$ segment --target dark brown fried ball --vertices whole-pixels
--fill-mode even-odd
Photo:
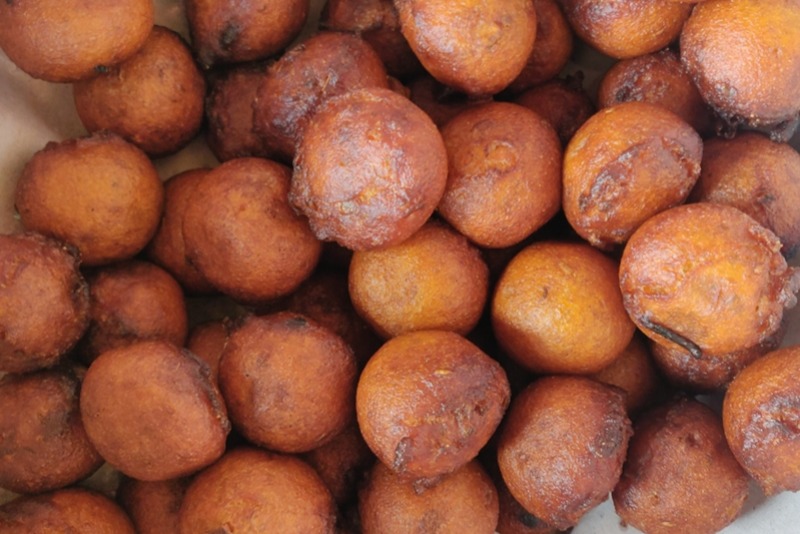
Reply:
[[[465,335],[473,329],[482,315],[488,292],[488,268],[482,259],[479,250],[470,244],[464,236],[441,223],[430,222],[401,244],[376,250],[355,252],[350,265],[349,280],[349,292],[356,310],[382,337],[387,338],[417,330],[446,330]]]
[[[295,457],[277,454],[254,448],[240,448],[229,452],[213,465],[198,475],[187,490],[180,512],[180,534],[235,532],[239,534],[256,534],[270,532],[285,534],[334,534],[335,513],[333,500],[323,482],[310,466]]]
[[[800,4],[793,0],[774,2],[765,2],[758,0],[703,1],[695,7],[681,34],[681,59],[697,85],[704,99],[721,115],[731,121],[743,120],[751,124],[773,124],[794,118],[800,111],[800,93],[796,90],[800,81],[800,22]]]
[[[504,482],[501,480],[497,482],[498,487],[499,505],[499,518],[497,528],[497,534],[557,534],[561,531],[549,525],[523,508],[516,499],[512,496]]]
[[[251,0],[237,1],[187,0],[184,4],[192,38],[192,45],[201,64],[207,68],[220,63],[231,63],[258,60],[272,55],[280,51],[298,35],[306,20],[309,10],[309,0]]]
[[[0,507],[0,531],[4,534],[57,534],[77,532],[81,534],[135,534],[136,532],[129,518],[121,508],[109,498],[95,492],[79,488],[68,488],[33,496],[20,497]]]
[[[366,87],[388,88],[387,74],[379,56],[364,40],[354,35],[335,32],[321,32],[286,52],[277,62],[270,66],[258,90],[256,99],[253,103],[255,131],[262,139],[266,148],[285,161],[290,162],[295,154],[296,147],[312,117],[328,98]]]
[[[398,336],[387,342],[370,360],[361,375],[357,388],[356,405],[359,426],[366,442],[384,464],[406,479],[432,478],[452,472],[473,459],[495,431],[508,405],[510,393],[507,377],[501,366],[474,345],[455,333],[442,331],[421,331]]]
[[[290,196],[291,202],[306,215],[315,234],[320,240],[334,240],[351,250],[366,250],[398,244],[408,238],[424,224],[433,212],[444,191],[447,177],[447,157],[443,141],[436,127],[426,114],[407,99],[387,89],[376,88],[353,91],[329,100],[315,116],[298,147]]]
[[[152,156],[161,156],[175,152],[186,145],[198,132],[202,123],[205,92],[205,82],[191,55],[189,48],[178,34],[162,26],[155,26],[148,39],[137,53],[120,64],[93,78],[73,84],[74,101],[80,120],[89,132],[107,130],[118,134]]]
[[[416,484],[398,475],[380,462],[376,463],[365,486],[359,493],[359,510],[364,534],[385,534],[430,533],[436,532],[445,533],[494,534],[498,522],[499,508],[497,491],[491,479],[477,461],[473,460],[451,473],[444,476],[432,487],[418,488]]]
[[[412,49],[428,72],[439,81],[458,90],[475,95],[492,95],[505,88],[519,75],[532,51],[536,35],[537,16],[532,0],[490,0],[479,2],[452,2],[448,0],[393,0],[398,11],[401,30]]]
[[[595,246],[606,249],[624,243],[641,224],[652,216],[685,201],[699,177],[703,146],[700,136],[678,116],[657,105],[640,102],[628,102],[602,110],[589,119],[576,133],[565,150],[563,178],[563,208],[567,218],[578,234]]]
[[[84,265],[97,265],[130,258],[140,251],[154,235],[163,209],[164,189],[152,163],[142,151],[113,134],[99,133],[87,138],[73,139],[59,143],[51,142],[33,156],[26,165],[17,185],[15,204],[25,228],[60,238],[77,247]]]
[[[0,372],[25,372],[53,365],[74,346],[88,326],[89,312],[89,289],[79,269],[76,251],[55,240],[31,233],[20,235],[0,235]]]
[[[441,216],[477,245],[485,247],[502,248],[518,243],[542,226],[559,210],[561,202],[561,145],[556,133],[546,120],[524,107],[512,103],[492,102],[465,110],[447,123],[441,130],[448,155],[448,177],[446,189],[438,207]]]
[[[192,479],[186,478],[180,478],[154,482],[145,482],[125,477],[121,482],[117,491],[117,499],[123,508],[127,511],[138,534],[177,534],[179,530],[179,512],[185,492]]]
[[[491,97],[470,97],[462,93],[455,92],[452,88],[445,86],[429,75],[424,74],[411,81],[409,85],[410,98],[418,107],[424,111],[440,129],[451,119],[470,107],[492,101]]]
[[[690,196],[690,200],[731,205],[746,213],[778,236],[782,243],[782,252],[787,257],[793,257],[800,245],[800,212],[797,208],[800,203],[800,154],[790,145],[772,141],[765,136],[754,132],[742,132],[732,139],[711,139],[705,142],[700,177],[695,188]]]
[[[498,463],[504,480],[515,499],[528,511],[556,528],[565,529],[576,524],[584,514],[605,500],[619,479],[631,431],[631,424],[625,412],[624,395],[621,390],[583,377],[554,376],[539,379],[517,396],[511,406],[498,441]]]
[[[642,225],[630,239],[623,253],[620,268],[620,284],[625,306],[631,318],[646,335],[658,343],[680,345],[696,358],[709,358],[750,347],[763,341],[780,327],[784,309],[795,305],[800,279],[796,270],[789,267],[780,252],[781,243],[774,234],[737,209],[719,204],[699,203],[677,207],[655,216]]]
[[[151,31],[154,19],[154,8],[152,0],[121,0],[110,2],[103,0],[28,0],[20,2],[12,0],[0,3],[0,47],[19,68],[34,77],[53,82],[70,82],[92,77],[125,60],[141,48]]]
[[[209,377],[208,367],[195,356],[163,341],[143,341],[103,353],[92,363],[83,381],[80,397],[80,409],[87,435],[106,461],[124,474],[143,481],[159,481],[184,476],[210,464],[222,455],[230,427],[220,393]]]
[[[723,420],[725,435],[734,456],[751,477],[759,484],[767,496],[783,491],[800,491],[800,348],[795,346],[776,350],[757,360],[738,374],[730,384],[723,402]]]
[[[75,372],[66,368],[42,371],[21,375],[8,375],[0,380],[0,435],[2,439],[2,451],[0,455],[0,487],[20,493],[38,493],[64,487],[88,476],[102,464],[102,460],[89,441],[82,425],[78,403],[80,381]]]
[[[195,266],[210,283],[222,292],[243,302],[261,302],[291,293],[311,273],[318,262],[321,246],[310,230],[307,221],[292,210],[287,199],[291,174],[289,169],[272,161],[256,158],[239,158],[223,163],[201,179],[188,199],[183,216],[183,233],[188,261]]]
[[[207,364],[209,368],[209,375],[213,382],[217,384],[219,365],[222,355],[229,338],[231,327],[230,323],[226,320],[201,323],[194,326],[189,333],[186,345],[187,349]]]
[[[615,386],[625,391],[625,401],[626,409],[629,415],[636,414],[646,407],[654,403],[661,387],[661,381],[643,336],[636,333],[630,343],[616,359],[609,365],[590,377],[600,382]]]
[[[582,77],[564,79],[555,79],[532,88],[517,96],[514,102],[536,113],[550,124],[556,131],[563,145],[566,146],[575,133],[595,112],[594,105],[586,92],[582,87]]]
[[[587,244],[577,243],[539,242],[524,249],[510,262],[496,286],[491,312],[493,329],[499,343],[516,361],[531,370],[542,373],[569,373],[584,374],[597,372],[608,365],[621,354],[633,336],[634,326],[626,314],[618,284],[618,264]]]
[[[251,442],[274,451],[293,453],[310,451],[331,440],[354,420],[354,397],[357,378],[357,367],[352,351],[339,336],[299,314],[283,312],[261,317],[251,316],[232,332],[225,347],[219,369],[219,384],[234,426]]]

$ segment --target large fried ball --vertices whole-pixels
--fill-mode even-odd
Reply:
[[[214,287],[236,299],[247,302],[261,302],[291,293],[312,272],[318,261],[322,247],[309,228],[307,221],[292,210],[287,199],[291,174],[289,169],[272,161],[256,158],[239,158],[227,162],[214,169],[201,179],[188,199],[183,216],[183,233],[187,258]]]
[[[630,239],[622,255],[619,277],[625,306],[631,318],[646,335],[658,343],[680,345],[696,358],[714,356],[744,349],[760,343],[779,328],[785,308],[794,306],[799,282],[796,270],[788,267],[780,251],[781,243],[774,234],[737,209],[719,204],[699,203],[677,207],[655,216],[642,225]]]
[[[491,312],[494,332],[501,346],[518,362],[530,370],[551,373],[594,373],[609,365],[628,345],[634,333],[634,326],[626,314],[618,284],[618,263],[588,245],[580,243],[540,242],[523,249],[507,266],[496,287]]]
[[[629,446],[625,465],[619,482],[612,493],[616,511],[625,523],[649,534],[671,534],[677,532],[690,532],[694,534],[714,534],[732,522],[740,515],[748,494],[748,477],[736,460],[727,445],[720,417],[709,408],[697,401],[683,398],[644,414],[637,421]]]
[[[444,191],[447,178],[447,157],[443,141],[436,127],[426,114],[407,99],[387,89],[376,88],[353,91],[329,100],[307,128],[297,152],[290,196],[291,202],[306,215],[316,236],[323,240],[334,240],[351,250],[365,250],[394,245],[404,241],[420,228],[432,214]]]
[[[738,374],[731,383],[724,398],[723,409],[723,420],[725,435],[733,454],[746,471],[761,487],[768,496],[783,491],[800,491],[800,414],[798,410],[800,395],[800,347],[777,349],[753,363]]]
[[[191,480],[190,478],[181,478],[152,482],[146,482],[124,477],[120,483],[116,496],[118,501],[126,511],[139,534],[177,534],[179,530],[179,512],[185,492]]]
[[[26,228],[59,238],[78,247],[83,265],[96,265],[131,258],[143,248],[155,233],[162,213],[164,198],[164,189],[152,163],[142,151],[113,134],[99,133],[90,137],[49,143],[27,163],[17,185],[15,205]]]
[[[564,529],[575,525],[585,513],[605,500],[619,479],[631,431],[631,424],[625,412],[624,395],[621,390],[583,377],[555,376],[539,379],[517,396],[511,406],[498,442],[498,461],[502,477],[515,499],[527,510],[554,527]]]
[[[180,534],[227,532],[254,534],[271,532],[285,534],[333,534],[335,519],[334,503],[329,492],[320,478],[309,465],[295,457],[277,454],[254,448],[239,448],[229,452],[213,465],[198,475],[187,490],[180,512]]]
[[[76,344],[88,325],[89,313],[89,298],[88,287],[78,268],[78,259],[74,250],[55,240],[31,233],[20,235],[0,235],[0,372],[24,372],[53,365]]]
[[[154,8],[152,0],[119,0],[112,2],[104,0],[34,0],[18,1],[13,0],[0,3],[0,47],[16,65],[31,76],[53,82],[70,82],[92,77],[125,60],[141,48],[151,31],[154,19]]]
[[[473,459],[495,431],[509,402],[510,391],[507,378],[501,366],[474,345],[455,333],[443,331],[421,331],[398,336],[389,341],[370,359],[359,380],[356,399],[356,407],[359,426],[366,442],[384,464],[407,479],[430,478],[452,472]]]
[[[163,341],[143,341],[105,352],[92,363],[83,381],[80,397],[81,416],[88,436],[105,460],[124,474],[145,481],[157,481],[184,476],[210,464],[222,455],[230,427],[220,393],[209,377],[208,367],[193,355]]]
[[[775,124],[795,117],[800,111],[800,93],[797,89],[800,79],[800,5],[797,1],[728,0],[702,2],[696,6],[681,35],[681,59],[696,83],[704,99],[724,117],[732,121],[743,120],[752,124]]]
[[[589,119],[576,133],[564,152],[563,206],[566,217],[578,234],[595,246],[607,248],[624,243],[639,225],[655,214],[685,201],[699,177],[702,154],[702,141],[698,134],[678,116],[657,105],[640,102],[629,102],[602,110]]]
[[[532,88],[517,96],[514,102],[533,111],[548,122],[555,129],[564,147],[568,143],[581,126],[595,113],[595,108],[589,96],[582,87],[582,78],[577,77],[564,80],[555,79]]]
[[[393,0],[398,11],[401,30],[414,52],[428,72],[439,81],[466,93],[476,95],[490,95],[498,92],[507,86],[519,75],[532,51],[536,35],[536,13],[532,0],[489,0],[481,2],[453,2],[449,0]]]
[[[444,476],[433,487],[417,488],[414,483],[399,476],[379,461],[373,468],[368,481],[359,493],[359,511],[364,534],[405,534],[413,532],[426,532],[485,534],[494,534],[498,522],[499,508],[497,491],[492,481],[477,461],[473,460],[452,473]]]
[[[630,343],[616,359],[609,365],[590,377],[600,382],[615,386],[625,391],[625,403],[628,414],[633,415],[639,412],[645,407],[654,403],[661,386],[661,381],[643,335],[636,333]]]

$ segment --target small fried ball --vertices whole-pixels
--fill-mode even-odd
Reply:
[[[616,359],[609,365],[590,377],[600,382],[615,386],[625,391],[625,403],[628,414],[632,416],[654,402],[661,387],[661,381],[652,358],[643,337],[636,333],[630,343]]]
[[[129,515],[131,520],[139,534],[177,534],[179,530],[179,511],[187,488],[192,479],[186,478],[180,478],[154,482],[146,482],[124,477],[120,483],[116,496],[119,502]]]
[[[555,79],[529,89],[516,97],[514,102],[536,113],[550,124],[556,131],[563,146],[567,145],[575,133],[595,112],[595,107],[587,93],[582,87],[582,77],[577,77],[564,79]]]
[[[221,321],[212,321],[203,323],[196,325],[190,330],[186,344],[186,348],[208,365],[212,381],[217,384],[219,365],[224,349],[227,344],[230,335],[231,325],[227,319]]]

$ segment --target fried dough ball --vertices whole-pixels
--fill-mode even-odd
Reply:
[[[187,258],[213,286],[235,299],[246,302],[262,302],[291,293],[315,269],[322,247],[310,230],[307,221],[292,210],[287,199],[291,174],[289,169],[272,161],[256,158],[239,158],[224,163],[211,171],[201,179],[188,199],[183,218],[183,232]]]
[[[625,523],[649,534],[665,534],[679,532],[690,532],[694,534],[714,534],[735,520],[741,513],[748,494],[748,478],[726,444],[720,417],[706,406],[694,400],[683,398],[643,414],[635,426],[621,478],[612,495],[616,511]]]
[[[130,520],[123,510],[110,499],[98,493],[80,488],[66,488],[54,492],[18,498],[0,507],[0,530],[5,534],[59,534],[67,532],[79,532],[83,534],[135,534],[136,532]]]
[[[414,483],[403,478],[378,461],[372,470],[368,482],[360,492],[359,509],[364,534],[403,534],[415,532],[494,534],[498,520],[499,508],[497,491],[492,481],[477,461],[473,460],[444,477],[433,486],[420,490]]]
[[[652,216],[685,201],[699,177],[703,146],[701,138],[691,127],[675,114],[659,106],[641,102],[629,102],[602,110],[589,119],[576,133],[565,150],[563,180],[563,208],[567,218],[579,235],[597,247],[608,248],[624,243],[641,224]]]
[[[800,246],[800,211],[796,210],[800,202],[800,155],[791,145],[775,142],[756,132],[742,132],[732,139],[711,139],[705,142],[700,178],[689,200],[731,205],[748,214],[761,224],[775,233],[781,241],[783,256],[792,257]]]
[[[131,258],[145,246],[155,233],[162,213],[164,198],[164,189],[152,163],[142,151],[113,134],[99,133],[90,137],[49,143],[32,157],[25,167],[17,185],[15,205],[26,228],[59,238],[79,248],[82,265],[91,266]]]
[[[329,100],[315,116],[298,147],[290,195],[291,202],[306,215],[315,234],[320,240],[334,240],[351,250],[367,250],[399,244],[421,228],[433,212],[443,193],[447,178],[447,154],[439,131],[426,114],[407,99],[387,89],[359,89]]]
[[[455,333],[443,331],[421,331],[398,336],[384,344],[370,360],[361,375],[356,393],[356,408],[359,426],[366,442],[381,461],[399,475],[407,479],[433,478],[454,471],[474,458],[494,433],[508,405],[510,393],[507,377],[501,366],[474,345]]]
[[[428,72],[439,81],[458,90],[474,95],[492,95],[507,87],[521,72],[533,50],[537,26],[537,17],[532,0],[489,0],[482,2],[452,2],[448,0],[393,0],[398,12],[401,31],[408,41],[410,46]]]
[[[704,1],[695,7],[681,34],[681,60],[693,78],[704,99],[723,117],[732,121],[742,120],[754,125],[779,123],[796,117],[800,109],[800,93],[796,90],[800,79],[800,54],[796,53],[800,46],[800,5],[795,1],[765,2],[758,0]]]
[[[692,9],[692,4],[659,0],[561,0],[561,4],[570,23],[577,35],[604,54],[619,59],[635,57],[658,51],[677,39]]]
[[[634,325],[628,317],[623,306],[617,278],[618,264],[587,244],[577,243],[539,242],[525,248],[510,262],[497,284],[491,309],[492,325],[499,344],[516,361],[530,370],[541,373],[566,373],[585,374],[598,372],[618,357],[630,342],[634,332]]]
[[[19,235],[0,235],[0,372],[25,372],[53,365],[74,346],[88,326],[89,314],[89,289],[78,268],[78,259],[75,250],[55,240],[33,233]]]
[[[390,247],[368,251],[355,252],[350,265],[349,289],[353,304],[360,315],[383,337],[387,338],[417,330],[448,330],[465,335],[475,327],[483,311],[488,292],[488,268],[481,258],[479,250],[470,244],[464,236],[440,223],[429,222],[403,243]]]
[[[635,414],[654,402],[661,385],[659,377],[647,346],[642,336],[635,334],[630,343],[616,359],[609,365],[591,376],[594,380],[618,387],[626,392],[625,401],[626,409],[629,415]]]
[[[554,130],[545,120],[526,108],[511,103],[493,102],[465,110],[447,123],[441,131],[448,154],[448,179],[446,189],[438,207],[440,215],[476,244],[483,247],[502,248],[518,243],[542,226],[559,210],[561,201],[561,166],[562,154],[560,142]]]
[[[339,336],[301,315],[287,312],[259,317],[251,316],[232,332],[225,347],[219,369],[219,384],[234,426],[251,442],[274,451],[293,453],[310,451],[331,440],[353,421],[354,409],[353,402],[357,378],[357,367],[352,351]]]
[[[491,101],[491,97],[470,97],[443,85],[431,76],[424,74],[411,81],[409,85],[410,98],[418,107],[424,111],[440,129],[451,119],[470,107]]]
[[[800,491],[800,417],[798,413],[798,400],[800,396],[800,347],[789,347],[774,351],[754,362],[738,374],[731,383],[724,398],[722,415],[725,435],[734,456],[751,477],[757,482],[767,496],[783,491]]]
[[[219,365],[224,349],[227,344],[230,335],[231,325],[226,319],[221,321],[212,321],[199,324],[193,327],[190,332],[186,344],[186,348],[208,365],[210,378],[217,384]]]
[[[294,47],[268,68],[266,75],[257,91],[256,99],[253,104],[255,130],[268,149],[287,162],[291,161],[295,155],[296,147],[312,117],[326,100],[332,97],[366,87],[389,88],[387,74],[380,58],[370,45],[357,36],[339,32],[321,32]]]
[[[70,82],[88,78],[103,72],[131,56],[142,47],[152,29],[154,20],[154,8],[152,0],[122,0],[111,2],[104,0],[28,0],[21,2],[11,0],[0,4],[0,47],[18,67],[33,77],[53,82]]]
[[[714,119],[712,111],[702,98],[692,79],[679,59],[678,54],[671,50],[662,50],[655,53],[623,60],[612,66],[603,77],[598,92],[598,104],[602,109],[626,102],[637,101],[659,105],[676,114],[704,137],[714,132]]]
[[[605,500],[619,479],[631,431],[631,424],[625,412],[624,394],[621,390],[584,377],[552,376],[537,380],[516,397],[511,406],[498,441],[498,461],[502,477],[515,499],[528,511],[554,527],[564,529],[575,525],[585,513]]]
[[[680,345],[696,358],[711,358],[761,343],[779,328],[785,309],[795,306],[800,279],[796,270],[789,267],[780,252],[780,242],[774,234],[737,209],[719,204],[700,203],[676,207],[655,216],[642,225],[630,239],[623,253],[620,266],[620,284],[625,306],[631,318],[646,335],[658,343]]]
[[[514,102],[536,113],[550,124],[556,131],[563,145],[566,146],[575,133],[595,112],[594,105],[586,92],[582,87],[582,77],[565,79],[555,79],[532,88],[517,96]]]
[[[107,130],[118,134],[152,156],[161,156],[175,152],[186,145],[199,131],[203,117],[205,82],[191,55],[189,48],[178,34],[162,26],[155,26],[141,49],[122,63],[93,78],[73,84],[73,94],[76,108],[81,121],[89,132]]]
[[[81,388],[80,407],[86,433],[98,451],[109,464],[128,476],[145,481],[157,481],[180,477],[192,473],[213,462],[222,455],[230,427],[220,393],[209,377],[208,367],[192,354],[162,341],[143,341],[105,352],[94,361],[87,372]]]
[[[501,480],[497,482],[499,499],[499,518],[497,526],[497,534],[557,534],[561,531],[549,525],[523,508],[516,499],[512,496],[504,482]]]
[[[187,490],[180,512],[180,534],[190,534],[220,532],[235,532],[239,534],[256,534],[270,532],[285,534],[333,534],[335,519],[334,503],[329,492],[320,478],[309,465],[295,457],[277,454],[254,448],[239,448],[229,452],[213,465],[198,475]]]
[[[2,453],[0,457],[0,487],[20,493],[38,493],[64,487],[88,476],[102,464],[102,460],[89,441],[82,425],[78,403],[80,381],[76,373],[68,369],[54,369],[19,375],[8,375],[0,379],[0,434],[3,438]]]
[[[309,10],[310,0],[254,0],[238,1],[186,0],[185,5],[194,50],[201,64],[207,68],[218,64],[251,61],[268,57],[280,51],[298,35],[305,23]]]
[[[187,478],[180,478],[154,482],[145,482],[125,477],[122,480],[117,491],[117,499],[129,515],[136,529],[139,534],[165,534],[170,533],[177,534],[179,530],[179,512],[185,492],[191,480]]]

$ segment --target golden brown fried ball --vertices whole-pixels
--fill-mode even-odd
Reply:
[[[80,397],[80,409],[86,433],[98,451],[109,464],[128,476],[145,481],[159,481],[184,476],[210,464],[222,455],[230,427],[221,395],[210,379],[208,367],[192,354],[162,341],[143,341],[103,353],[92,363],[83,381]]]
[[[608,248],[624,243],[641,224],[652,216],[685,201],[699,177],[703,146],[700,136],[678,116],[657,105],[640,102],[628,102],[602,110],[589,119],[576,133],[565,150],[563,180],[563,208],[568,220],[579,235],[597,247]]]
[[[678,532],[690,532],[694,534],[714,534],[732,522],[740,515],[748,494],[748,478],[726,444],[720,417],[709,408],[698,401],[682,398],[643,414],[635,425],[622,475],[612,494],[616,511],[625,523],[649,534],[666,534]]]
[[[53,365],[74,346],[88,326],[89,312],[89,295],[87,283],[79,271],[76,251],[58,241],[33,233],[18,235],[0,235],[0,372],[25,372]]]
[[[485,247],[504,248],[518,243],[545,224],[561,207],[561,166],[562,154],[560,142],[554,130],[544,119],[524,107],[512,103],[493,102],[465,110],[447,123],[441,130],[448,155],[448,177],[446,189],[438,207],[441,216],[477,245]]]
[[[119,502],[129,515],[131,520],[139,534],[177,534],[179,530],[179,512],[185,492],[192,479],[186,478],[180,478],[154,482],[146,482],[124,477],[119,485],[116,496]]]
[[[53,82],[70,82],[88,78],[103,72],[131,56],[142,47],[153,27],[154,9],[152,0],[121,0],[110,2],[103,0],[27,0],[22,2],[11,0],[0,4],[0,47],[19,68],[34,77]]]
[[[439,129],[454,117],[470,107],[492,101],[491,97],[471,97],[445,86],[429,75],[424,74],[409,82],[409,99],[427,114]]]
[[[220,360],[230,335],[231,325],[228,320],[206,322],[196,325],[190,330],[186,344],[187,349],[207,364],[209,368],[209,373],[213,382],[217,384],[219,366]]]
[[[556,131],[563,145],[566,146],[575,133],[595,112],[594,105],[586,92],[582,87],[582,79],[578,77],[563,80],[555,79],[532,88],[517,96],[514,102],[536,113],[550,124]]]
[[[98,265],[130,258],[142,250],[155,233],[163,209],[164,189],[152,163],[142,151],[113,134],[99,133],[90,137],[49,143],[32,157],[25,167],[17,185],[15,205],[26,228],[59,238],[79,248],[82,265]]]
[[[402,242],[423,226],[433,212],[444,191],[447,177],[447,155],[440,133],[425,113],[407,99],[387,89],[372,88],[353,91],[329,100],[306,130],[297,152],[290,196],[291,202],[306,215],[315,234],[320,240],[334,240],[351,250],[366,250],[394,245]]]
[[[638,413],[644,408],[654,403],[661,387],[661,382],[654,363],[643,337],[636,333],[630,343],[616,359],[609,365],[590,377],[600,382],[615,386],[625,391],[625,403],[627,412],[631,416]]]

